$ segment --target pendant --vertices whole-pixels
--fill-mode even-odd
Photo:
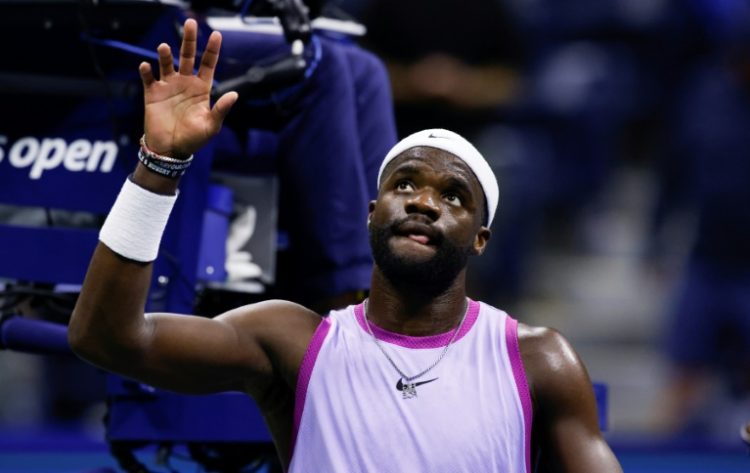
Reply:
[[[402,399],[412,399],[417,397],[416,387],[425,384],[430,383],[437,380],[439,378],[434,378],[424,381],[410,381],[404,382],[404,378],[399,378],[395,388],[402,393]]]
[[[416,398],[417,396],[416,387],[416,383],[410,382],[403,384],[402,395],[404,400],[405,399],[409,399]]]

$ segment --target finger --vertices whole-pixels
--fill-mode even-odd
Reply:
[[[170,45],[163,43],[158,46],[157,50],[159,59],[160,78],[162,80],[175,72],[173,62]]]
[[[143,83],[145,89],[153,83],[155,82],[155,78],[154,78],[151,66],[148,62],[142,62],[139,66],[139,73]]]
[[[198,73],[198,77],[208,82],[212,82],[216,65],[218,61],[222,38],[221,34],[217,31],[214,31],[210,36],[207,43],[206,48],[202,55],[201,64]]]
[[[197,38],[197,23],[192,18],[185,21],[183,32],[183,38],[180,51],[179,73],[183,75],[192,75],[195,61]]]
[[[212,115],[214,129],[218,130],[234,104],[238,98],[237,92],[231,91],[221,96],[216,102],[211,112],[211,117]]]

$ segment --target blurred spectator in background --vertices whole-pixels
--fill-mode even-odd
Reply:
[[[524,53],[514,20],[503,3],[496,0],[417,0],[406,2],[395,0],[370,1],[362,18],[368,30],[366,41],[386,63],[391,80],[397,116],[399,135],[406,135],[430,125],[438,124],[473,137],[496,118],[498,107],[508,105],[517,99],[521,80],[520,69],[523,64]]]
[[[519,270],[529,218],[521,212],[525,199],[515,197],[526,191],[524,180],[509,178],[509,174],[517,170],[521,160],[511,152],[505,152],[515,144],[513,133],[499,123],[499,118],[518,104],[522,96],[526,52],[519,34],[517,22],[504,2],[496,0],[419,0],[404,2],[393,0],[354,1],[352,8],[367,28],[366,44],[384,60],[390,76],[399,135],[404,136],[421,129],[443,127],[454,130],[472,140],[487,158],[501,182],[501,211],[493,229],[493,249],[484,262],[472,274],[473,293],[494,303],[504,302],[503,295],[516,296]]]
[[[665,426],[670,432],[693,435],[733,436],[750,409],[750,0],[694,0],[687,3],[701,22],[710,53],[698,59],[680,86],[670,121],[669,150],[663,170],[667,170],[663,200],[679,203],[681,197],[695,212],[697,220],[695,237],[666,330],[667,352],[674,370],[665,400]]]

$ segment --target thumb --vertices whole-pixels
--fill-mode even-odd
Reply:
[[[211,115],[214,127],[218,129],[221,125],[234,104],[238,99],[238,94],[234,90],[221,96],[214,105],[211,111]]]

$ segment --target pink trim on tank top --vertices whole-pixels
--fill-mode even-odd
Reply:
[[[453,336],[453,330],[439,334],[424,336],[410,336],[389,331],[381,328],[371,322],[369,324],[372,329],[373,335],[379,340],[407,348],[414,349],[422,349],[441,348],[448,344]],[[459,340],[470,331],[477,319],[480,307],[478,302],[468,299],[468,305],[466,318],[458,334],[456,335],[455,342]],[[361,328],[369,334],[365,320],[364,313],[364,302],[354,307],[356,319]]]
[[[525,455],[526,469],[527,473],[531,473],[531,440],[532,418],[532,401],[518,341],[518,322],[507,315],[505,327],[506,346],[523,412],[525,431]]]
[[[293,423],[293,429],[291,434],[291,438],[289,460],[291,462],[302,417],[307,390],[315,363],[323,343],[330,329],[331,325],[330,319],[326,318],[322,319],[315,331],[301,363],[297,379],[295,394],[295,399]]]

